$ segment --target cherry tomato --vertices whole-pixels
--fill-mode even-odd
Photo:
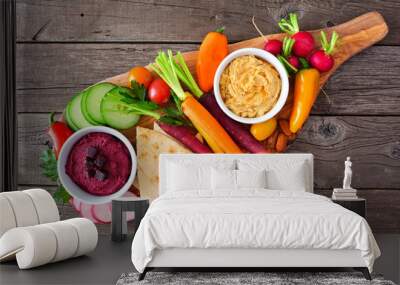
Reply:
[[[147,89],[152,80],[152,76],[150,72],[146,68],[141,66],[138,66],[133,68],[129,71],[128,80],[130,86],[131,84],[132,79],[133,80],[143,85]]]
[[[169,99],[171,95],[169,86],[162,80],[162,79],[158,78],[154,80],[153,80],[150,85],[148,89],[148,96],[151,101],[157,104],[162,105],[168,102]]]
[[[275,117],[272,118],[264,122],[253,124],[250,129],[251,134],[259,141],[262,141],[266,139],[273,134],[277,126],[277,121]]]

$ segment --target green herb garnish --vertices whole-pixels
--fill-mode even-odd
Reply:
[[[48,177],[51,181],[57,182],[57,187],[56,191],[52,195],[54,199],[57,203],[67,203],[71,197],[69,194],[61,184],[59,180],[59,177],[57,169],[57,161],[54,153],[52,149],[48,148],[48,149],[44,150],[41,155],[40,158],[41,163],[40,166],[42,168],[42,172],[44,176]]]

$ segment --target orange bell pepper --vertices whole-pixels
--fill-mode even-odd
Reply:
[[[308,117],[310,113],[312,107],[315,101],[319,91],[319,83],[320,75],[319,71],[313,68],[309,68],[301,70],[297,73],[295,78],[294,95],[293,109],[291,113],[289,123],[291,132],[295,133],[299,131]]]

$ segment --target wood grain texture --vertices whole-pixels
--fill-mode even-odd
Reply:
[[[189,44],[57,44],[19,44],[17,60],[17,103],[19,112],[41,112],[62,111],[71,97],[78,92],[90,85],[112,74],[116,74],[125,71],[134,65],[146,64],[153,59],[159,49],[170,48],[174,50],[186,51],[195,49],[197,45]],[[313,114],[356,115],[400,115],[400,86],[399,82],[400,66],[400,47],[390,46],[376,46],[366,50],[351,59],[336,71],[323,88],[329,96],[320,95],[314,107]]]
[[[374,234],[375,233],[399,233],[400,225],[400,203],[400,196],[398,191],[392,190],[378,190],[371,189],[367,190],[358,190],[358,196],[366,199],[367,209],[366,218]],[[316,190],[315,193],[329,197],[332,195],[332,190]]]
[[[334,60],[334,65],[330,70],[321,74],[319,81],[321,88],[332,74],[346,61],[353,56],[383,39],[388,34],[388,27],[382,15],[377,12],[368,12],[343,23],[331,27],[308,31],[315,37],[313,38],[319,38],[321,30],[325,31],[329,37],[334,30],[338,33],[340,39],[340,43],[336,48],[332,56]],[[229,44],[229,51],[231,52],[243,48],[263,48],[266,39],[276,39],[283,40],[287,33],[280,33],[278,34],[272,34],[264,36],[260,36],[235,43]],[[117,85],[127,86],[131,85],[128,79],[128,70],[121,74],[115,75],[105,79],[103,81],[113,83]],[[194,74],[197,60],[198,50],[187,52],[182,54],[190,71]],[[317,40],[316,47],[321,46]],[[148,65],[147,68],[152,69]]]
[[[199,42],[207,32],[222,26],[227,27],[227,33],[230,41],[241,41],[258,35],[250,22],[253,14],[261,30],[266,34],[277,33],[279,29],[276,22],[289,12],[297,12],[300,17],[300,22],[303,29],[310,29],[329,26],[343,22],[367,12],[375,10],[383,14],[389,25],[392,29],[389,35],[382,43],[391,45],[400,43],[400,19],[397,14],[400,9],[400,1],[376,1],[372,0],[358,1],[337,0],[333,1],[297,1],[253,0],[245,1],[237,0],[231,1],[189,0],[185,1],[175,0],[149,1],[126,0],[122,1],[102,0],[69,1],[57,0],[19,0],[17,4],[17,15],[18,41],[116,41],[149,42],[174,41]]]
[[[329,117],[317,116],[311,116],[304,129],[289,150],[289,152],[309,152],[314,154],[315,164],[315,188],[330,188],[340,186],[343,175],[343,161],[347,155],[352,156],[354,169],[353,186],[357,188],[365,188],[386,189],[399,188],[400,182],[400,132],[400,117],[381,117],[333,116]],[[46,114],[19,114],[19,163],[20,167],[19,178],[19,184],[38,184],[49,185],[53,184],[40,174],[39,161],[39,154],[46,148],[45,143],[48,138],[46,134],[48,119]]]

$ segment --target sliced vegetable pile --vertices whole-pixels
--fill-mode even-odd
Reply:
[[[287,19],[283,19],[277,24],[286,35],[282,41],[275,39],[267,40],[264,49],[277,57],[284,64],[289,76],[294,77],[294,85],[284,107],[275,117],[265,122],[254,124],[249,127],[231,119],[220,109],[212,92],[215,73],[220,63],[229,54],[228,41],[223,28],[209,33],[205,37],[199,49],[195,68],[197,82],[193,77],[184,59],[183,55],[179,52],[174,55],[172,51],[160,51],[149,69],[138,65],[129,71],[127,83],[121,86],[106,82],[99,83],[89,87],[72,98],[64,112],[64,120],[54,121],[54,114],[51,115],[49,133],[53,141],[53,150],[46,150],[42,156],[42,167],[45,175],[54,181],[58,180],[56,160],[64,143],[73,132],[89,126],[105,125],[120,130],[129,129],[138,124],[141,116],[153,117],[165,132],[179,141],[194,153],[238,153],[245,152],[256,153],[283,152],[299,131],[307,119],[319,91],[320,73],[330,71],[334,65],[333,53],[339,37],[336,32],[332,32],[329,40],[325,32],[320,33],[321,49],[316,49],[315,40],[311,33],[300,30],[297,15],[290,13]],[[56,193],[56,198],[65,202],[70,198],[61,185]],[[98,217],[99,221],[106,220]]]
[[[64,116],[69,127],[74,131],[90,126],[105,125],[118,129],[129,129],[136,125],[142,116],[149,116],[159,121],[161,128],[193,151],[199,153],[238,153],[245,151],[253,153],[274,152],[286,151],[287,143],[294,140],[296,134],[301,128],[308,117],[319,90],[319,73],[329,71],[334,65],[332,54],[338,38],[337,32],[333,32],[330,41],[325,33],[321,31],[321,49],[316,49],[315,40],[311,33],[300,30],[297,15],[291,12],[287,19],[281,19],[277,25],[288,35],[282,41],[275,39],[266,41],[264,49],[275,55],[285,66],[290,76],[294,76],[293,96],[289,96],[285,106],[277,116],[265,122],[254,124],[249,128],[227,117],[216,103],[212,91],[214,78],[217,67],[228,54],[228,41],[223,28],[207,34],[200,46],[195,68],[197,77],[197,83],[190,72],[181,53],[174,55],[170,49],[166,52],[160,51],[154,62],[150,67],[154,73],[141,65],[131,69],[128,76],[128,87],[117,86],[111,83],[103,82],[90,87],[75,96],[67,105]],[[61,148],[56,147],[56,156]],[[198,139],[199,133],[204,141]]]

